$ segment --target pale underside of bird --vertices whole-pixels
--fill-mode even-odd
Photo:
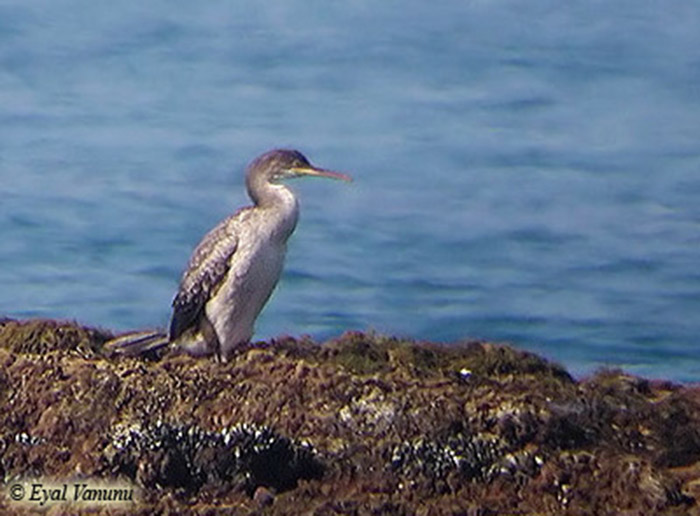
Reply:
[[[147,331],[129,332],[106,343],[106,348],[117,353],[135,355],[167,345],[174,346],[196,356],[215,356],[223,360],[229,358],[241,344],[248,342],[253,335],[255,321],[272,293],[282,273],[287,241],[296,227],[299,211],[297,199],[291,190],[280,182],[285,179],[304,176],[315,176],[351,181],[348,175],[315,167],[299,151],[279,149],[267,152],[251,162],[246,171],[246,189],[254,204],[239,210],[209,231],[193,251],[172,304],[173,308],[169,332]]]

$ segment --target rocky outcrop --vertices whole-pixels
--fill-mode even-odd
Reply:
[[[620,371],[603,371],[579,382],[554,363],[508,346],[472,341],[446,345],[352,332],[324,343],[286,337],[243,347],[227,364],[170,353],[141,358],[107,357],[101,347],[111,334],[65,322],[3,320],[0,324],[0,468],[4,481],[0,513],[34,513],[39,502],[13,501],[11,487],[31,480],[93,484],[114,482],[134,488],[134,500],[118,506],[106,501],[71,506],[60,500],[48,505],[53,513],[198,514],[316,514],[320,515],[497,514],[700,514],[696,499],[700,492],[700,391],[694,387],[632,377]]]

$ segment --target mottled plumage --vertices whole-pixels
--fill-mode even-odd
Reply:
[[[173,309],[169,333],[155,332],[135,332],[117,338],[107,343],[107,347],[121,353],[135,354],[168,344],[175,345],[194,355],[216,355],[224,359],[230,356],[238,345],[252,338],[255,320],[272,293],[280,277],[286,251],[286,242],[296,227],[299,209],[295,196],[280,180],[306,175],[351,180],[348,176],[312,166],[302,154],[293,150],[273,150],[258,157],[247,167],[246,188],[255,205],[241,209],[221,222],[208,233],[194,250],[182,277],[178,291],[173,301]]]
[[[169,335],[171,339],[176,339],[182,335],[185,330],[192,326],[201,315],[207,301],[216,291],[229,269],[231,256],[235,253],[238,243],[237,232],[231,226],[236,224],[231,220],[239,216],[240,211],[222,221],[206,235],[193,252],[183,276],[177,293],[172,303],[173,310],[171,320]]]

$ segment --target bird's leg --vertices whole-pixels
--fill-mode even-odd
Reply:
[[[209,350],[213,351],[218,361],[223,362],[222,348],[215,329],[207,317],[203,316],[200,322],[200,331],[206,342]]]

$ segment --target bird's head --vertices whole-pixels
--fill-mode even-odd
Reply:
[[[323,177],[348,181],[352,181],[350,176],[337,172],[320,168],[312,165],[303,154],[296,150],[276,149],[265,153],[252,161],[248,167],[247,175],[249,183],[256,183],[260,181],[276,184],[286,179],[307,176]]]

